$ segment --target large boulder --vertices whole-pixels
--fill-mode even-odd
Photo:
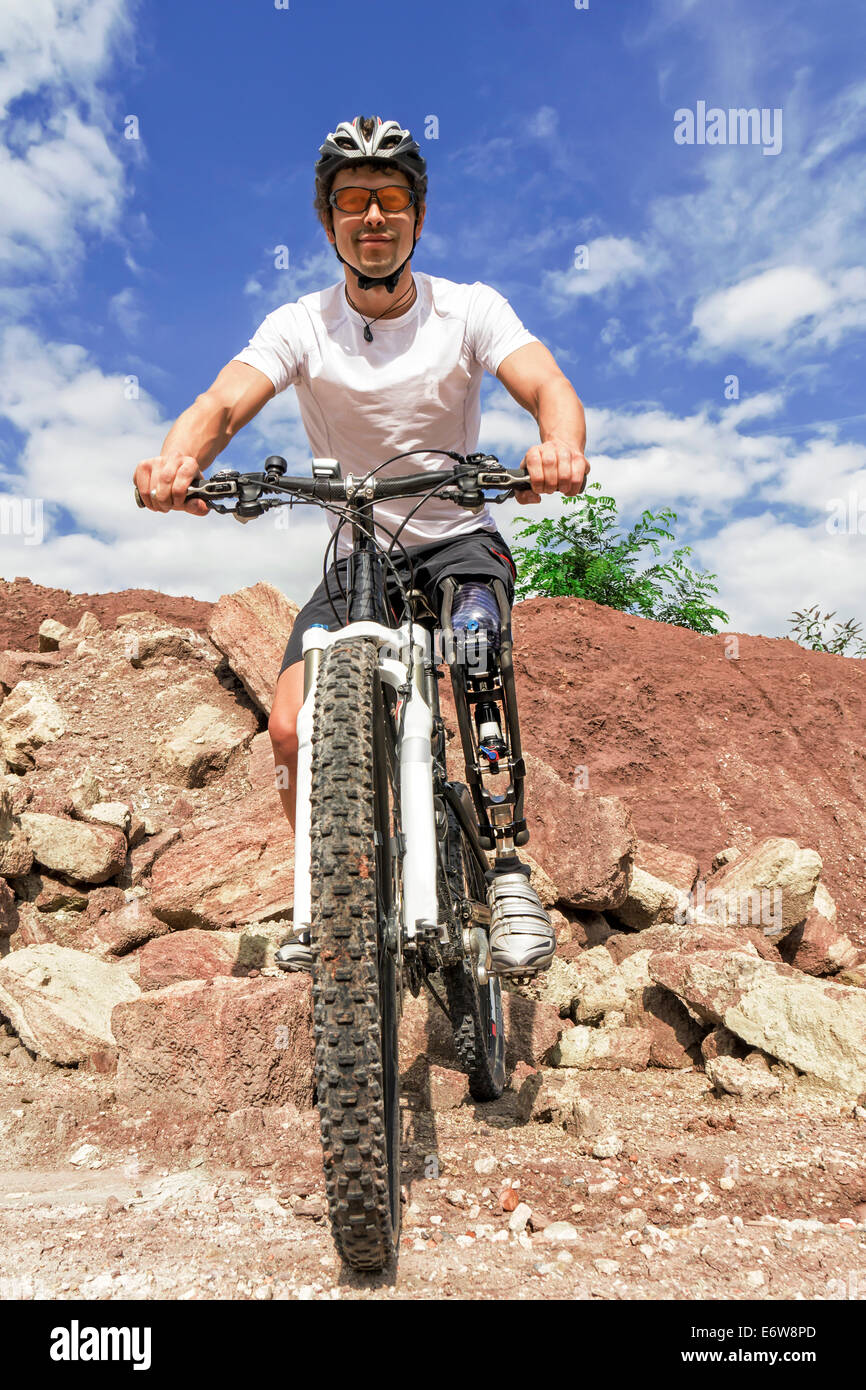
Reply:
[[[0,686],[8,691],[16,686],[20,681],[42,669],[56,667],[63,659],[57,652],[36,653],[26,650],[14,650],[8,649],[0,653]]]
[[[792,838],[772,837],[760,842],[751,850],[710,876],[706,883],[705,901],[676,920],[714,923],[731,927],[741,926],[758,927],[772,940],[777,940],[805,920],[812,908],[822,867],[822,859],[814,850],[800,848]]]
[[[257,723],[249,711],[238,711],[237,717],[228,719],[213,705],[204,703],[197,706],[166,743],[159,761],[164,773],[170,781],[189,788],[199,787],[218,779],[237,755],[247,749],[257,729]]]
[[[275,950],[291,932],[291,922],[277,922],[235,931],[206,931],[194,928],[173,932],[148,941],[139,954],[139,984],[143,990],[159,988],[185,980],[213,978],[218,975],[245,975],[251,970],[275,967]]]
[[[564,1033],[551,1058],[553,1066],[592,1070],[644,1070],[649,1066],[652,1043],[651,1032],[646,1028],[621,1026],[609,1028],[597,1028],[580,1025]]]
[[[138,997],[139,990],[122,966],[105,963],[86,953],[50,944],[27,947],[0,960],[0,1010],[9,1020],[24,1045],[37,1054],[59,1064],[79,1063],[113,1048],[115,1040],[111,1029],[111,1014],[116,1005],[130,1002]]]
[[[0,758],[4,758],[13,772],[26,773],[34,764],[34,756],[37,749],[60,738],[66,731],[67,726],[63,711],[49,693],[43,680],[19,680],[0,708]]]
[[[627,894],[623,902],[611,910],[612,917],[635,931],[641,931],[662,923],[671,923],[684,918],[689,902],[688,895],[677,887],[636,866],[632,873]]]
[[[672,849],[660,843],[638,839],[634,866],[687,894],[691,892],[697,880],[699,872],[699,861],[694,855]]]
[[[310,977],[302,973],[277,978],[238,979],[224,976],[204,981],[190,981],[143,993],[139,999],[116,1009],[112,1020],[118,1047],[117,1096],[130,1105],[150,1105],[155,1097],[211,1112],[235,1111],[242,1107],[295,1105],[300,1109],[311,1109],[313,1093],[313,1057]]]
[[[557,886],[561,902],[573,907],[605,911],[624,902],[627,895],[636,843],[636,838],[627,807],[616,797],[598,797],[571,787],[547,764],[526,751],[525,812],[531,827],[531,853]]]
[[[562,1034],[570,1025],[559,1017],[558,1010],[548,1005],[529,1000],[510,990],[503,990],[503,1017],[506,1041],[506,1065],[511,1070],[521,1062],[537,1067],[548,1059]],[[450,1068],[458,1064],[450,1022],[424,990],[417,998],[405,997],[399,1034],[400,1068],[403,1073],[425,1065],[424,1060]]]
[[[809,914],[805,922],[792,929],[782,941],[781,952],[786,962],[805,973],[815,976],[829,976],[857,966],[861,954],[848,937],[841,933],[833,921],[815,908]]]
[[[222,596],[212,609],[208,622],[208,635],[220,650],[252,699],[265,714],[270,713],[281,662],[299,608],[270,583],[262,582]]]
[[[18,925],[18,911],[15,896],[5,879],[0,878],[0,937],[11,935],[16,929]]]
[[[62,874],[80,882],[103,883],[123,869],[127,851],[127,840],[122,831],[106,826],[81,822],[64,816],[25,811],[20,818],[21,828],[26,836],[35,861],[50,871]]]
[[[653,981],[674,993],[710,1025],[722,1024],[745,1042],[847,1094],[860,1095],[866,1088],[866,993],[856,988],[820,981],[786,966],[764,961],[750,951],[720,953],[711,951],[683,957],[673,953],[653,953],[648,968]]]
[[[248,769],[251,791],[240,800],[228,804],[217,816],[184,824],[182,838],[160,855],[154,864],[151,879],[151,908],[155,914],[175,928],[196,927],[216,930],[290,916],[293,902],[293,839],[276,787],[273,752],[267,732],[252,739]]]

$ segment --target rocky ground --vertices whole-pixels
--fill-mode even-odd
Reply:
[[[560,949],[549,975],[506,993],[509,1086],[500,1101],[482,1106],[468,1098],[446,1022],[427,999],[406,999],[401,1035],[405,1196],[399,1272],[369,1279],[339,1267],[326,1218],[314,1087],[308,980],[275,969],[272,951],[292,923],[292,839],[276,794],[267,713],[294,606],[268,584],[207,604],[155,594],[72,595],[19,581],[0,583],[0,842],[0,1298],[509,1298],[859,1300],[866,1297],[866,936],[864,920],[866,670],[862,663],[742,635],[709,638],[568,599],[517,605],[514,622],[534,884],[555,921]],[[443,690],[452,776],[462,775],[452,712]]]
[[[404,1217],[398,1272],[375,1277],[347,1273],[336,1260],[326,1218],[316,1112],[280,1108],[250,1142],[234,1136],[227,1120],[205,1123],[196,1114],[134,1113],[115,1102],[110,1078],[1,1065],[0,1231],[6,1297],[131,1298],[512,1298],[840,1300],[866,1298],[866,1184],[862,1160],[866,1117],[836,1100],[796,1088],[770,1105],[719,1098],[700,1071],[585,1073],[580,1091],[598,1115],[600,1141],[577,1141],[553,1125],[522,1121],[515,1090],[492,1104],[465,1103],[439,1113],[404,1107]],[[614,1133],[623,1145],[615,1157],[594,1158],[596,1148]],[[518,1201],[532,1213],[522,1226]]]

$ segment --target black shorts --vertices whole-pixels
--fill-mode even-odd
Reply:
[[[482,530],[406,548],[415,568],[414,583],[425,595],[438,614],[441,600],[440,583],[449,576],[482,579],[498,578],[503,581],[509,604],[513,603],[516,568],[507,543],[498,531]],[[346,610],[332,565],[312,596],[300,611],[294,623],[280,669],[280,674],[290,665],[303,660],[302,645],[303,633],[314,623],[325,624],[330,632],[346,624]],[[409,572],[403,555],[396,547],[392,557],[401,581],[408,587]],[[399,602],[399,591],[386,570],[386,587],[389,601]],[[348,557],[337,561],[336,569],[345,592],[348,561]],[[341,619],[336,619],[326,593],[325,582]]]

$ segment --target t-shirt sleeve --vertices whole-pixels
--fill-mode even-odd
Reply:
[[[480,282],[475,282],[467,319],[467,335],[470,348],[476,358],[486,370],[495,375],[502,361],[517,348],[538,341],[524,326],[507,300],[493,288]]]
[[[248,345],[232,359],[244,362],[262,371],[272,382],[277,394],[294,383],[300,374],[305,351],[297,304],[286,304],[273,311],[266,317],[250,340]]]

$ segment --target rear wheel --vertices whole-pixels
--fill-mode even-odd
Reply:
[[[505,1083],[505,1038],[500,983],[497,976],[489,975],[486,984],[479,984],[474,957],[468,953],[457,962],[444,966],[442,970],[458,1059],[468,1078],[470,1094],[477,1100],[493,1100],[501,1096]],[[487,885],[480,867],[452,808],[446,802],[447,826],[445,848],[447,884],[441,886],[450,894],[452,906],[460,923],[464,905],[474,902],[487,905]]]
[[[392,694],[380,684],[376,644],[362,639],[334,643],[324,653],[318,673],[313,740],[311,888],[315,1067],[329,1213],[337,1251],[352,1268],[381,1270],[394,1256],[400,1225],[400,1130],[397,1038],[400,1009],[399,922],[400,894],[396,738]]]

